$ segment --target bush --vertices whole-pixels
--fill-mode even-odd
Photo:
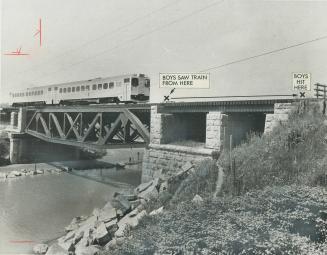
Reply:
[[[269,185],[282,185],[295,183],[309,185],[326,185],[326,181],[327,157],[325,151],[326,146],[325,139],[327,131],[326,120],[325,116],[321,115],[314,106],[304,113],[299,115],[295,112],[292,113],[288,122],[274,129],[271,133],[260,136],[254,134],[249,137],[248,142],[241,145],[233,149],[231,153],[234,164],[235,163],[233,171],[230,171],[229,152],[224,152],[219,162],[223,167],[227,177],[224,187],[224,191],[228,193],[236,193],[240,194],[252,189],[259,189]]]
[[[9,147],[10,145],[8,140],[6,139],[0,139],[0,165],[4,165],[9,163]]]
[[[214,160],[203,160],[196,165],[194,171],[190,171],[189,175],[183,180],[179,183],[178,187],[173,196],[171,203],[176,205],[182,201],[189,201],[197,194],[203,197],[207,197],[211,195],[215,191],[216,187],[216,183],[218,175],[218,169]]]

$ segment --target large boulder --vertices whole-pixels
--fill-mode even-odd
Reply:
[[[108,251],[115,249],[117,246],[117,242],[116,238],[113,238],[112,240],[107,243],[104,247],[105,250]]]
[[[101,212],[99,208],[95,208],[92,213],[92,215],[95,215],[93,216],[99,217],[100,213]]]
[[[145,190],[150,187],[153,183],[153,181],[148,181],[150,182],[142,183],[137,187],[135,188],[134,192],[137,194]]]
[[[48,249],[48,245],[46,244],[38,244],[33,247],[33,252],[36,254],[44,254],[46,253]]]
[[[154,184],[150,186],[146,189],[138,194],[138,197],[143,199],[147,201],[153,200],[158,198],[159,194],[156,186]]]
[[[117,218],[117,213],[115,208],[104,208],[100,211],[98,219],[100,222],[104,222],[105,223]]]
[[[67,251],[73,247],[74,247],[76,243],[80,242],[85,236],[85,238],[89,238],[90,237],[90,233],[94,232],[95,229],[99,223],[96,216],[93,215],[87,219],[76,229],[67,233],[66,235],[58,239],[58,243],[61,247]],[[92,238],[90,241],[89,239],[89,243],[93,242]]]
[[[126,236],[130,228],[135,228],[138,224],[141,219],[146,215],[146,211],[144,210],[140,212],[136,209],[131,212],[123,217],[118,223],[118,229],[115,233],[115,237],[118,238]]]
[[[107,230],[110,234],[111,236],[115,234],[114,233],[118,230],[118,227],[117,222],[118,224],[117,218],[114,219],[108,222],[104,223]]]
[[[38,174],[44,174],[44,170],[42,169],[37,169],[36,172]]]
[[[91,245],[91,246],[84,247],[80,247],[75,250],[75,255],[100,255],[100,247],[95,245]]]
[[[22,173],[18,171],[11,171],[7,176],[7,178],[14,178],[22,175]]]
[[[102,221],[98,227],[97,227],[93,233],[93,236],[96,243],[103,246],[104,245],[108,242],[110,241],[111,237],[110,238],[110,234],[107,230],[106,226]]]
[[[113,196],[114,198],[118,196],[122,196],[126,198],[127,200],[132,201],[137,199],[137,196],[134,194],[128,191],[123,191],[121,192],[115,192]]]
[[[67,251],[61,247],[58,243],[55,243],[51,245],[48,249],[46,253],[46,255],[68,255],[68,251]]]
[[[113,197],[112,203],[111,201],[113,207],[117,209],[117,214],[122,214],[119,216],[121,216],[125,215],[129,210],[130,212],[131,205],[128,199],[125,197],[121,195],[117,195],[114,199]]]
[[[138,207],[141,203],[141,200],[139,199],[135,199],[137,200],[130,201],[131,207],[132,211],[133,210]]]
[[[163,211],[164,206],[163,208],[163,206],[155,210],[151,211],[149,215],[152,216],[159,214],[161,214]]]
[[[82,216],[77,216],[79,217],[74,217],[70,224],[64,229],[68,232],[71,231],[72,231],[76,229],[80,226],[81,222],[82,222],[86,219]]]

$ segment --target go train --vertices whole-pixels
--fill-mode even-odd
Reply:
[[[28,88],[19,92],[14,92],[10,93],[10,105],[15,106],[42,105],[67,105],[76,104],[107,103],[117,103],[121,102],[126,103],[130,103],[145,102],[149,100],[150,92],[150,79],[144,74],[132,74],[128,75],[124,75],[104,78],[97,78],[89,80],[80,81],[36,87]]]

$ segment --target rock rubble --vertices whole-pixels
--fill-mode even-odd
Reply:
[[[136,227],[143,218],[148,215],[146,210],[147,204],[153,200],[157,200],[161,192],[165,192],[170,189],[170,185],[174,185],[194,167],[188,163],[181,172],[165,181],[157,178],[149,182],[140,184],[134,191],[124,192],[116,192],[113,196],[112,201],[107,203],[102,209],[95,209],[90,217],[75,217],[69,225],[65,229],[67,233],[48,248],[46,255],[58,255],[62,254],[83,255],[97,255],[101,249],[110,250],[114,249],[123,243],[125,239],[129,237],[130,230]],[[150,212],[149,216],[154,216],[164,212],[164,206]]]

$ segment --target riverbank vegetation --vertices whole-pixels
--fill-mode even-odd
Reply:
[[[0,138],[0,166],[3,165],[5,165],[9,163],[9,145],[10,147],[8,139],[2,138]]]
[[[290,114],[289,122],[276,127],[271,133],[263,136],[251,135],[246,143],[222,154],[218,164],[224,172],[224,181],[220,194],[216,197],[216,185],[220,170],[213,161],[202,163],[192,172],[175,188],[162,193],[158,200],[151,205],[149,210],[164,204],[164,211],[159,214],[145,217],[136,228],[131,231],[129,238],[119,247],[113,251],[104,251],[104,254],[267,254],[327,254],[327,207],[326,174],[327,161],[326,146],[327,124],[326,117],[322,115],[318,104],[304,105]],[[195,194],[199,194],[204,199],[191,202]]]

